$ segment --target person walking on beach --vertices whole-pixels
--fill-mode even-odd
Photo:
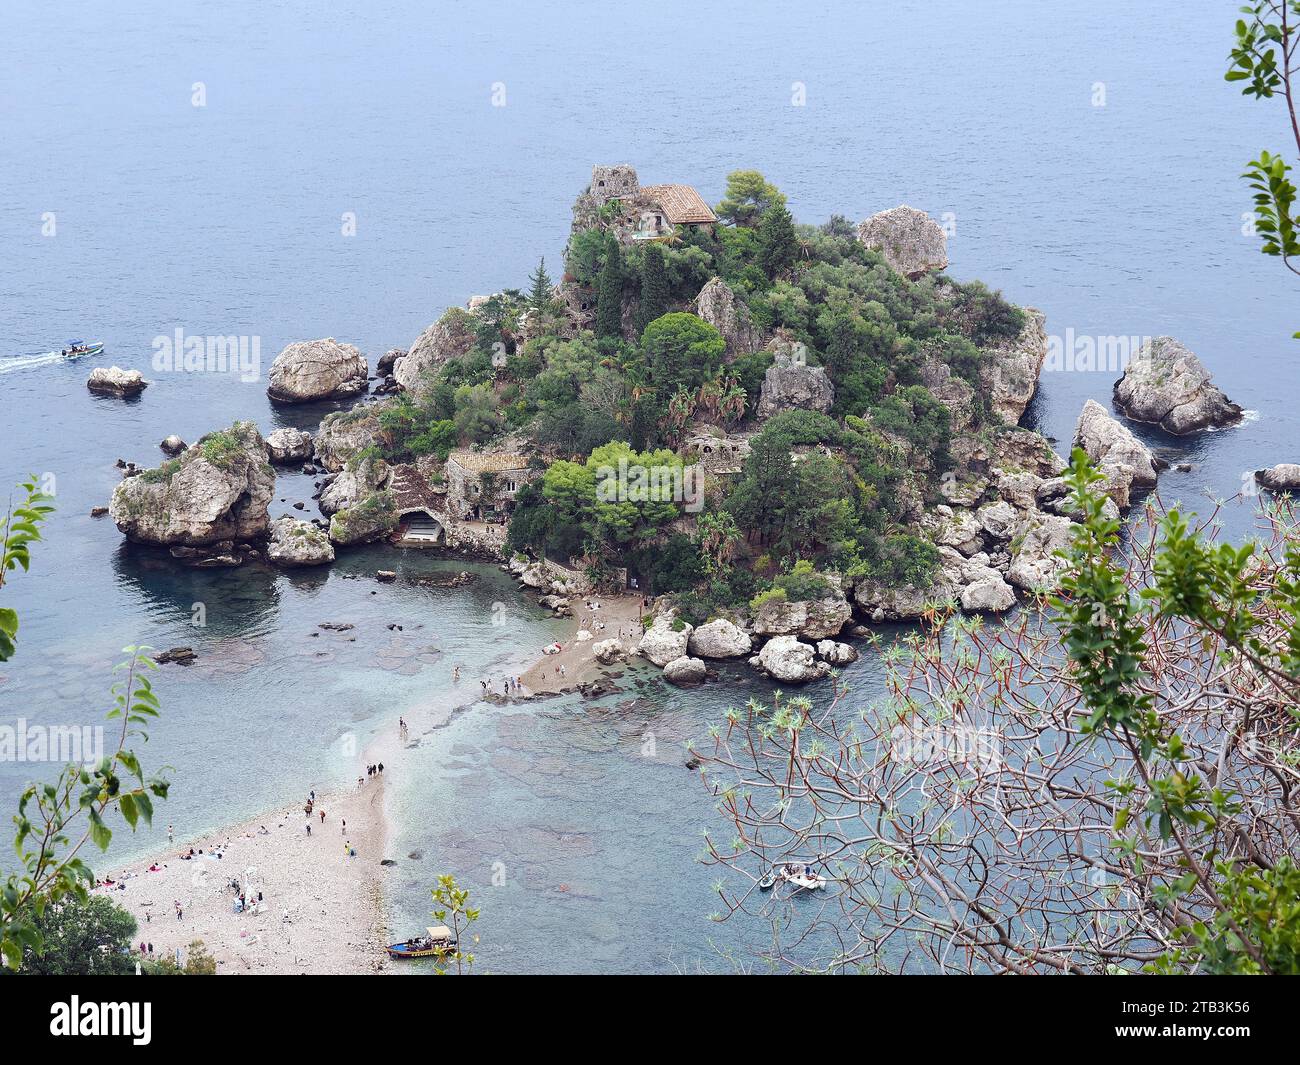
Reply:
[[[326,814],[323,808],[320,812],[320,822],[323,824],[326,818]]]
[[[311,823],[309,819],[306,823],[306,833],[309,837],[311,834]]]
[[[168,833],[168,839],[169,845],[174,843],[174,837],[173,826],[169,823],[167,831]]]
[[[346,835],[346,819],[342,819],[341,824],[341,834]]]

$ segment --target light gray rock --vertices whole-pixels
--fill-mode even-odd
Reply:
[[[766,419],[781,411],[797,409],[813,410],[824,413],[832,408],[835,396],[834,388],[824,368],[811,366],[802,361],[798,350],[784,341],[775,341],[772,346],[776,347],[775,361],[766,371],[756,412],[759,419]]]
[[[624,659],[626,652],[620,640],[616,639],[609,639],[594,643],[592,650],[597,661],[605,665],[611,665]]]
[[[313,524],[287,517],[281,517],[271,525],[271,537],[267,549],[267,557],[273,563],[287,567],[310,566],[332,563],[335,558],[334,548],[326,534]]]
[[[159,445],[161,450],[170,456],[176,456],[183,452],[188,446],[182,438],[175,434],[171,434],[162,440]]]
[[[759,332],[751,323],[747,306],[721,278],[715,277],[706,283],[697,296],[694,305],[696,315],[716,329],[726,342],[727,354],[734,356],[752,353],[762,345]]]
[[[937,506],[927,522],[933,530],[936,545],[952,547],[967,556],[973,555],[981,549],[981,525],[976,515],[969,510],[952,508],[945,505]]]
[[[642,636],[638,649],[640,654],[655,665],[662,667],[674,660],[687,656],[689,640],[693,630],[691,625],[678,621],[673,611],[656,614],[651,625]]]
[[[973,564],[963,568],[962,574],[964,585],[959,596],[959,600],[962,610],[968,613],[1002,613],[1016,604],[1015,591],[1004,579],[999,571],[987,565]]]
[[[396,528],[398,521],[393,499],[390,493],[384,491],[373,493],[357,504],[336,512],[331,518],[328,537],[337,545],[353,545],[377,541],[386,537]]]
[[[1114,399],[1117,406],[1126,416],[1136,421],[1154,424],[1175,435],[1185,435],[1204,429],[1236,424],[1242,417],[1242,408],[1228,400],[1222,391],[1212,384],[1210,373],[1198,357],[1178,341],[1170,337],[1158,337],[1145,344],[1125,369],[1124,374],[1114,387]]]
[[[822,659],[832,665],[839,666],[846,665],[858,659],[859,655],[857,650],[850,644],[827,639],[818,642],[816,646],[817,655]]]
[[[457,307],[448,310],[439,320],[428,327],[412,345],[405,356],[396,361],[393,374],[398,384],[409,391],[416,392],[422,388],[429,374],[448,361],[462,357],[472,348],[476,340],[475,317],[467,311]]]
[[[97,367],[92,370],[87,380],[87,387],[91,392],[129,398],[140,393],[149,385],[139,370],[126,370],[116,366],[107,368]]]
[[[266,439],[267,450],[271,463],[284,465],[299,464],[309,460],[314,454],[314,439],[311,433],[304,430],[289,428],[280,428],[271,433]]]
[[[285,347],[275,359],[269,369],[267,395],[274,401],[281,403],[297,403],[353,397],[367,389],[368,367],[365,359],[355,346],[337,342],[333,337],[292,343]]]
[[[707,673],[707,668],[704,662],[697,658],[682,656],[667,662],[663,668],[664,679],[668,682],[679,686],[699,683],[706,679]]]
[[[960,589],[941,568],[933,577],[930,584],[925,586],[912,585],[888,586],[866,579],[858,581],[852,589],[854,604],[873,623],[917,620],[924,617],[931,605],[955,601]]]
[[[387,485],[391,474],[390,466],[380,458],[366,457],[358,461],[352,461],[332,479],[321,494],[319,501],[320,511],[328,517],[344,510],[356,506],[364,500]]]
[[[315,438],[315,454],[320,465],[331,471],[339,471],[354,455],[373,444],[380,429],[377,414],[373,409],[360,408],[348,411],[337,411],[328,415],[322,420]]]
[[[1012,585],[1029,591],[1053,588],[1066,563],[1054,553],[1069,549],[1072,523],[1065,517],[1037,512],[1030,512],[1017,530],[1007,579]]]
[[[1023,308],[1025,319],[1021,332],[1014,339],[986,348],[979,373],[993,411],[1008,425],[1017,425],[1033,397],[1048,351],[1048,343],[1045,328],[1045,315],[1033,308]]]
[[[880,251],[890,268],[914,281],[930,272],[942,270],[949,266],[946,251],[946,236],[941,226],[922,211],[903,205],[873,215],[858,225],[857,239],[865,246]]]
[[[1272,467],[1255,471],[1254,476],[1256,482],[1261,486],[1272,491],[1291,491],[1300,489],[1300,464],[1288,463],[1281,463]]]
[[[981,506],[976,513],[976,519],[982,531],[994,541],[1007,541],[1013,536],[1019,519],[1017,509],[1003,499]]]
[[[238,421],[230,429],[206,435],[181,455],[158,468],[124,480],[114,489],[109,512],[120,530],[132,541],[163,545],[203,546],[223,541],[245,541],[265,539],[270,529],[268,506],[274,494],[275,474],[267,459],[265,445],[255,423]]]
[[[788,683],[804,683],[825,677],[831,669],[827,663],[816,660],[813,646],[799,641],[795,636],[778,636],[764,644],[757,657],[762,668],[774,679]]]
[[[728,619],[718,618],[696,627],[691,634],[688,644],[689,654],[699,658],[720,659],[748,655],[752,648],[752,640],[748,634]]]
[[[1151,486],[1157,483],[1157,461],[1150,450],[1094,400],[1089,399],[1084,405],[1076,426],[1073,447],[1082,448],[1105,478],[1105,491],[1119,508],[1124,509],[1130,507],[1130,494],[1133,486]]]
[[[831,590],[819,599],[790,601],[775,597],[765,600],[756,612],[753,626],[755,634],[763,636],[796,635],[815,640],[836,636],[852,616],[852,609],[837,581],[832,583]]]

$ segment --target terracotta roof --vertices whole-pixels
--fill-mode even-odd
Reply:
[[[479,474],[487,472],[501,472],[527,469],[528,461],[527,456],[512,452],[479,452],[467,450],[456,450],[451,452],[449,458],[467,471]]]
[[[640,193],[658,204],[671,224],[712,223],[717,221],[716,217],[697,191],[691,186],[679,184],[664,184],[666,185],[645,186],[640,189]]]

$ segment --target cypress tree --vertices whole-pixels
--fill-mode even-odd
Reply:
[[[550,304],[552,297],[551,293],[553,283],[546,270],[544,256],[540,261],[536,271],[529,277],[530,285],[529,302],[531,307],[538,311],[545,310]]]
[[[652,243],[646,247],[642,268],[641,285],[641,295],[638,322],[638,331],[643,331],[646,325],[662,316],[667,311],[669,296],[669,287],[662,247]]]
[[[798,247],[792,216],[783,202],[776,202],[763,213],[759,228],[759,263],[769,278],[774,279],[791,267],[797,257]]]
[[[607,236],[604,262],[598,279],[596,335],[601,338],[611,337],[618,338],[622,332],[622,276],[619,247],[616,239],[612,233]]]

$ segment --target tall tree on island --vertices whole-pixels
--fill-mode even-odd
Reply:
[[[668,309],[669,293],[669,286],[662,248],[657,244],[650,244],[645,250],[641,276],[641,295],[638,322],[640,332],[651,322],[664,315]]]
[[[528,301],[531,308],[538,312],[544,312],[551,307],[553,283],[545,267],[545,259],[542,257],[537,268],[530,276],[530,284]]]
[[[603,263],[598,281],[597,292],[597,306],[596,335],[601,338],[619,338],[622,332],[622,281],[621,258],[617,238],[610,232],[607,236]]]
[[[757,170],[739,170],[728,174],[725,198],[715,206],[715,213],[724,223],[737,226],[753,226],[770,207],[776,204],[785,205],[785,196]]]
[[[798,243],[791,214],[782,199],[772,204],[763,214],[759,228],[759,257],[761,266],[769,278],[776,279],[792,267],[798,254]]]

